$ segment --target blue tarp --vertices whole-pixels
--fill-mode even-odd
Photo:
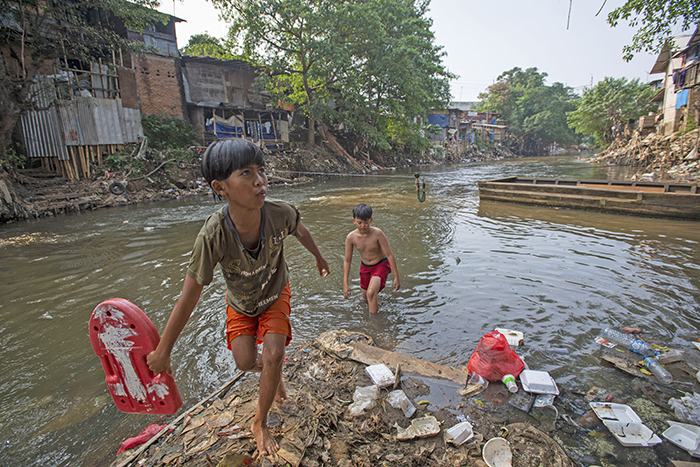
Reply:
[[[449,115],[439,114],[428,114],[428,123],[431,125],[437,125],[441,128],[445,128],[449,126],[450,118],[449,120]]]
[[[676,103],[675,108],[678,109],[688,104],[689,89],[685,89],[680,92],[676,94]]]
[[[220,123],[216,123],[216,133],[219,138],[238,137],[242,137],[243,133],[243,127],[236,127],[225,125]],[[213,125],[206,125],[204,130],[211,132],[214,130]]]

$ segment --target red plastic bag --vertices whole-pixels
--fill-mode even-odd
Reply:
[[[516,378],[524,368],[524,363],[520,357],[511,349],[504,335],[497,331],[493,331],[484,335],[481,339],[469,360],[467,368],[469,372],[478,374],[488,381],[500,381],[504,375],[509,374]]]
[[[117,453],[118,454],[125,450],[130,449],[138,445],[148,442],[151,438],[159,433],[162,429],[168,427],[165,425],[151,424],[144,429],[138,436],[126,439],[122,444],[120,448]]]

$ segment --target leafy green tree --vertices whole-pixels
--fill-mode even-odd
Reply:
[[[620,20],[626,20],[633,27],[638,27],[631,44],[623,47],[623,59],[627,61],[631,60],[635,53],[643,51],[650,52],[660,52],[663,48],[673,37],[673,27],[679,25],[682,31],[686,31],[700,24],[700,0],[628,0],[621,6],[616,8],[608,14],[607,21],[612,27],[618,26]]]
[[[572,89],[558,82],[548,87],[545,82],[548,73],[540,72],[535,68],[521,69],[517,67],[500,74],[495,83],[479,96],[481,100],[478,110],[498,113],[508,128],[512,140],[514,150],[522,154],[540,154],[546,152],[546,147],[554,143],[564,146],[571,144],[576,140],[575,133],[567,126],[567,112],[574,111],[577,98]]]
[[[231,53],[224,42],[220,39],[212,36],[206,33],[196,34],[191,36],[186,46],[181,49],[181,53],[193,56],[206,56],[222,60],[229,60],[240,59],[240,57]]]
[[[196,144],[196,135],[193,126],[189,123],[174,117],[151,115],[147,115],[142,118],[142,126],[144,131],[144,135],[148,137],[149,145],[155,149],[177,149],[186,148]]]
[[[168,17],[148,7],[157,7],[158,0],[94,0],[70,1],[22,0],[22,1],[0,1],[0,153],[4,153],[10,144],[12,132],[22,112],[33,107],[30,90],[37,75],[43,72],[53,73],[52,61],[66,57],[88,62],[98,57],[111,58],[113,52],[120,48],[125,51],[143,51],[146,47],[141,43],[129,41],[115,31],[115,23],[123,24],[131,31],[142,31],[146,25],[158,21],[165,23]]]
[[[397,141],[409,141],[413,138],[404,138],[406,127],[419,132],[411,123],[416,116],[425,115],[432,105],[445,106],[449,99],[449,74],[441,64],[442,50],[434,44],[430,20],[425,17],[429,2],[410,0],[360,0],[349,2],[341,0],[212,0],[226,18],[232,21],[228,40],[238,45],[244,57],[268,65],[269,72],[266,84],[270,92],[281,102],[294,105],[307,116],[309,124],[308,143],[313,144],[316,122],[320,121],[327,125],[341,123],[352,131],[363,134],[364,143],[384,148]],[[401,131],[397,131],[399,121],[405,125]]]
[[[582,98],[578,101],[576,109],[568,115],[568,123],[577,133],[594,136],[596,142],[600,147],[612,141],[611,128],[616,125],[621,129],[629,119],[637,119],[655,109],[655,104],[650,102],[655,92],[650,86],[640,83],[639,78],[629,81],[625,78],[618,79],[607,77],[590,89],[584,89]]]

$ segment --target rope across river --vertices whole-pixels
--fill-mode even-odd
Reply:
[[[313,172],[294,171],[286,170],[276,170],[276,172],[291,173],[295,174],[312,175],[337,176],[348,176],[365,177],[369,176],[373,177],[396,178],[411,178],[411,176],[405,175],[375,174],[339,173]],[[421,174],[416,172],[413,176],[416,180],[417,200],[422,203],[426,200],[426,185],[425,180],[420,180]],[[273,178],[274,178],[274,175],[269,175]]]

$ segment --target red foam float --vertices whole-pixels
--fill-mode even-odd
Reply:
[[[155,349],[160,339],[157,329],[141,309],[126,299],[114,298],[102,302],[94,310],[89,321],[89,336],[95,354],[99,357],[106,375],[105,381],[117,407],[121,412],[148,414],[173,414],[182,407],[182,401],[173,377],[164,371],[157,375],[152,374],[146,362],[147,355]]]

